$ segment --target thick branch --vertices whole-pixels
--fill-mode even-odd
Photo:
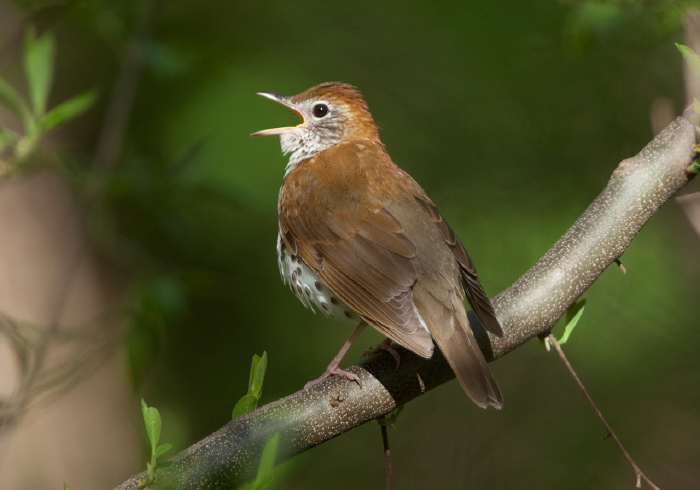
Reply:
[[[569,230],[545,255],[540,261],[492,302],[506,334],[504,338],[487,337],[472,314],[469,319],[476,325],[480,345],[489,360],[501,357],[534,336],[548,332],[561,315],[609,265],[621,256],[641,228],[666,201],[692,178],[687,169],[695,157],[695,125],[680,116],[637,155],[620,163],[603,191]],[[262,446],[275,433],[281,433],[279,461],[291,457],[366,422],[373,420],[455,376],[440,354],[427,361],[398,346],[402,364],[397,369],[391,356],[379,354],[349,369],[362,380],[362,388],[341,376],[334,376],[308,390],[303,390],[235,419],[216,432],[172,458],[172,466],[158,470],[156,488],[220,489],[236,487],[255,475]],[[117,488],[135,489],[141,474],[133,477]]]

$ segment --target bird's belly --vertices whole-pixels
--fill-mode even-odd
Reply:
[[[280,237],[278,237],[277,247],[278,255],[278,263],[283,282],[289,285],[291,289],[303,304],[313,310],[317,309],[332,318],[346,323],[355,325],[360,321],[360,317],[348,306],[328,289],[314,272],[296,255],[291,254]]]

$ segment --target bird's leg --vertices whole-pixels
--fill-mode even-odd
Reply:
[[[310,387],[324,380],[332,375],[342,375],[352,381],[356,381],[361,388],[362,386],[361,382],[356,375],[348,371],[339,368],[339,364],[342,359],[352,344],[368,324],[363,320],[362,320],[351,335],[346,341],[328,366],[326,370],[320,377],[305,384],[305,389]]]
[[[366,357],[382,351],[386,351],[393,357],[396,362],[396,367],[398,368],[400,361],[400,357],[397,351],[391,347],[392,340],[388,337],[376,346],[363,352],[362,355]]]

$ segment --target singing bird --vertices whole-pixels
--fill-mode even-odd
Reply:
[[[300,125],[258,131],[252,136],[279,135],[283,154],[290,154],[278,201],[279,234],[277,244],[279,267],[283,279],[305,306],[318,309],[332,318],[358,325],[320,379],[307,383],[307,387],[335,373],[357,381],[356,375],[339,368],[340,360],[365,326],[370,325],[392,340],[425,358],[432,356],[436,341],[466,392],[479,407],[502,407],[502,395],[475,340],[463,303],[465,295],[484,328],[499,337],[503,332],[469,255],[436,206],[413,178],[394,163],[380,140],[377,127],[360,92],[353,85],[327,81],[294,96],[265,92],[258,93],[287,107],[301,118]]]

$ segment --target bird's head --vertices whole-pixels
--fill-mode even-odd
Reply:
[[[361,93],[354,87],[348,84],[337,82],[327,82],[315,86],[297,95],[286,96],[270,92],[259,92],[258,94],[273,100],[291,109],[300,117],[301,123],[295,126],[283,127],[259,131],[251,134],[253,136],[279,135],[283,153],[291,153],[290,167],[322,151],[342,142],[367,139],[378,139],[378,131]]]

